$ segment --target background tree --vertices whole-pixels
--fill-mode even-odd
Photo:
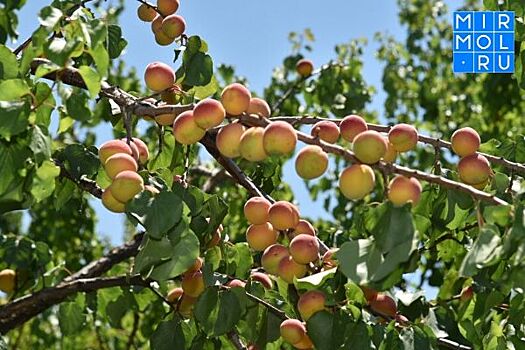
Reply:
[[[0,25],[0,213],[0,289],[6,292],[0,311],[1,346],[11,348],[189,349],[370,348],[455,348],[521,348],[525,339],[523,254],[525,243],[522,195],[524,142],[521,121],[523,72],[521,52],[524,6],[521,2],[467,1],[465,8],[516,10],[516,73],[512,75],[452,75],[450,14],[442,1],[422,0],[399,1],[399,19],[408,32],[404,43],[380,34],[378,56],[384,63],[385,117],[368,107],[375,90],[362,79],[362,41],[336,46],[334,60],[313,68],[305,56],[312,33],[291,34],[292,52],[276,70],[262,100],[254,100],[231,66],[215,67],[204,38],[186,35],[176,0],[137,4],[140,19],[153,22],[152,40],[175,49],[173,65],[148,65],[144,80],[119,57],[127,44],[118,23],[125,2],[56,0],[41,9],[35,33],[12,51],[5,45],[16,33],[22,1],[3,2]],[[294,161],[299,176],[319,181],[305,181],[313,199],[326,194],[325,209],[332,213],[334,220],[299,221],[301,205],[283,179],[283,163]],[[125,211],[129,241],[115,249],[97,236],[91,198],[99,198],[110,211]],[[98,140],[94,127],[110,122],[115,140]],[[424,284],[439,289],[433,301],[425,296]],[[60,115],[58,133],[50,130],[52,112]],[[450,144],[452,132],[469,125],[478,132],[464,131]],[[136,126],[141,117],[151,123],[143,133]],[[226,130],[236,136],[241,145],[237,150]],[[28,210],[30,221],[28,227],[20,210]],[[477,133],[483,142],[477,156]],[[213,160],[202,164],[207,151]]]

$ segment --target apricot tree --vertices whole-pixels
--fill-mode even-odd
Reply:
[[[337,47],[335,59],[317,67],[304,54],[309,51],[298,39],[262,96],[256,97],[228,65],[215,68],[205,40],[188,32],[177,0],[127,2],[125,6],[137,6],[137,21],[152,28],[152,41],[175,50],[174,62],[152,61],[138,77],[120,57],[127,43],[117,22],[124,6],[93,0],[55,0],[39,12],[40,25],[19,47],[8,49],[7,40],[16,37],[17,12],[25,2],[5,1],[0,22],[0,107],[2,119],[0,126],[0,289],[5,293],[0,306],[0,348],[202,349],[398,349],[497,349],[522,348],[525,337],[524,261],[525,227],[523,191],[524,163],[522,59],[518,54],[516,75],[466,77],[452,75],[449,44],[451,36],[446,9],[441,1],[400,1],[400,18],[409,28],[405,44],[380,35],[379,59],[384,60],[385,116],[368,109],[373,91],[362,78],[362,45],[356,41]],[[289,185],[283,182],[283,165],[294,161],[296,180],[303,179],[313,199],[325,197],[324,208],[331,213],[331,220],[305,218],[300,211],[312,203],[296,202]],[[114,248],[97,236],[93,200],[125,219],[129,242]],[[512,9],[520,19],[525,13],[523,4],[483,1],[486,10]],[[93,127],[110,123],[114,136],[111,140],[99,140]],[[516,21],[517,40],[523,40],[523,23]],[[51,119],[58,120],[58,131],[51,130]]]

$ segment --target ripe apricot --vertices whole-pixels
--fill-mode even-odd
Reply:
[[[463,157],[473,154],[478,151],[481,143],[480,137],[476,130],[470,127],[465,127],[455,131],[451,138],[451,145],[453,150],[458,156]]]
[[[354,138],[359,134],[363,132],[368,130],[368,126],[365,120],[361,117],[357,115],[351,115],[344,117],[339,126],[341,137],[349,142],[353,142]]]
[[[275,154],[280,155],[284,155],[292,153],[295,149],[297,141],[297,137],[295,129],[288,123],[283,121],[276,121],[267,125],[264,130],[263,139],[263,146],[266,154],[271,155]]]
[[[402,206],[410,202],[415,206],[419,201],[422,189],[421,185],[416,178],[409,178],[401,175],[398,175],[390,182],[389,186],[388,197],[391,202],[396,206]]]
[[[388,136],[389,141],[397,152],[405,152],[413,149],[416,147],[418,140],[418,134],[416,128],[411,125],[402,123],[394,126],[390,129]]]
[[[270,223],[265,223],[258,225],[250,225],[246,233],[246,239],[248,243],[251,248],[257,251],[262,251],[271,245],[276,243],[278,235],[278,232],[274,229]]]
[[[247,220],[252,224],[260,225],[265,223],[269,221],[269,211],[271,204],[266,198],[262,197],[252,197],[245,203],[244,208],[244,214]]]
[[[264,128],[260,127],[253,127],[246,130],[242,135],[240,141],[239,147],[240,155],[245,159],[252,162],[258,162],[263,160],[267,158],[267,155],[264,149]]]
[[[340,173],[339,180],[339,187],[344,196],[349,199],[354,200],[361,199],[370,193],[375,188],[375,176],[374,172],[370,166],[363,164],[353,164],[353,165],[345,169]]]
[[[377,132],[373,130],[369,130],[361,133],[356,136],[353,141],[353,150],[357,159],[363,163],[368,164],[373,164],[377,162],[384,156],[386,152],[387,146],[385,139]]]
[[[221,103],[215,100],[211,99],[206,99],[199,102],[195,107],[193,111],[193,115],[196,123],[199,127],[206,130],[212,128],[221,124],[225,118],[226,112],[223,107]]]
[[[221,101],[228,115],[238,116],[247,111],[249,107],[251,98],[251,93],[246,87],[241,84],[237,83],[233,83],[224,88],[221,95]]]
[[[313,137],[317,137],[322,140],[329,143],[333,143],[337,142],[340,133],[339,128],[336,124],[330,121],[320,121],[313,126],[311,130],[311,134]]]
[[[308,145],[301,149],[298,153],[295,162],[295,168],[297,173],[301,178],[309,180],[314,179],[324,174],[328,167],[328,156],[319,146],[313,145]]]
[[[225,156],[231,158],[235,158],[240,156],[240,142],[242,136],[246,130],[242,124],[238,123],[231,123],[221,128],[218,133],[216,139],[216,145],[220,153]]]
[[[204,137],[206,131],[198,126],[196,122],[192,111],[185,111],[178,116],[175,120],[173,126],[173,134],[175,138],[179,143],[187,145],[196,143]]]

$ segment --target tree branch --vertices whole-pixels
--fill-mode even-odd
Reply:
[[[150,284],[150,280],[144,280],[140,275],[132,276],[105,277],[78,279],[68,282],[63,282],[54,287],[45,288],[35,293],[21,297],[1,307],[0,308],[0,332],[4,334],[10,330],[22,324],[52,306],[60,303],[76,293],[83,292],[92,292],[101,289],[125,286],[141,286],[146,287]]]
[[[281,116],[277,117],[274,117],[269,120],[274,121],[285,121],[294,125],[298,124],[305,125],[315,124],[320,121],[328,120],[338,124],[340,123],[342,119],[334,119],[310,116]],[[478,152],[477,153],[486,157],[488,161],[494,164],[499,165],[522,175],[525,175],[525,165],[507,160],[503,157],[498,157],[486,153]],[[418,141],[422,143],[431,145],[437,148],[442,148],[452,150],[451,144],[450,142],[424,135],[418,134]],[[392,127],[378,124],[367,123],[369,130],[373,130],[384,133],[388,133]]]
[[[101,198],[103,191],[97,184],[96,181],[86,178],[77,178],[66,169],[63,163],[56,159],[53,159],[53,161],[56,165],[60,167],[60,176],[69,180],[76,184],[80,189],[89,193],[98,198]]]
[[[104,256],[91,262],[75,273],[65,278],[61,283],[68,283],[78,279],[91,278],[99,276],[108,271],[115,265],[130,258],[135,256],[137,254],[145,233],[143,232],[135,235],[132,240],[119,247],[114,248]]]
[[[381,161],[370,166],[388,174],[398,174],[419,179],[430,183],[434,183],[449,189],[462,191],[470,195],[474,198],[496,205],[509,205],[505,201],[493,195],[476,189],[471,186],[461,183],[433,174],[429,174],[421,171],[398,165],[387,163]],[[346,159],[352,162],[359,163],[354,153],[338,145],[325,142],[302,132],[296,131],[299,140],[307,144],[317,145],[321,147],[325,152],[341,156]],[[253,126],[259,126],[263,127],[272,122],[270,120],[250,115],[243,114],[240,118],[242,123]],[[271,120],[277,120],[280,118],[274,118]]]

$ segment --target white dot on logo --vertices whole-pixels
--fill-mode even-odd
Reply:
[[[466,62],[464,59],[461,63],[464,65]]]

